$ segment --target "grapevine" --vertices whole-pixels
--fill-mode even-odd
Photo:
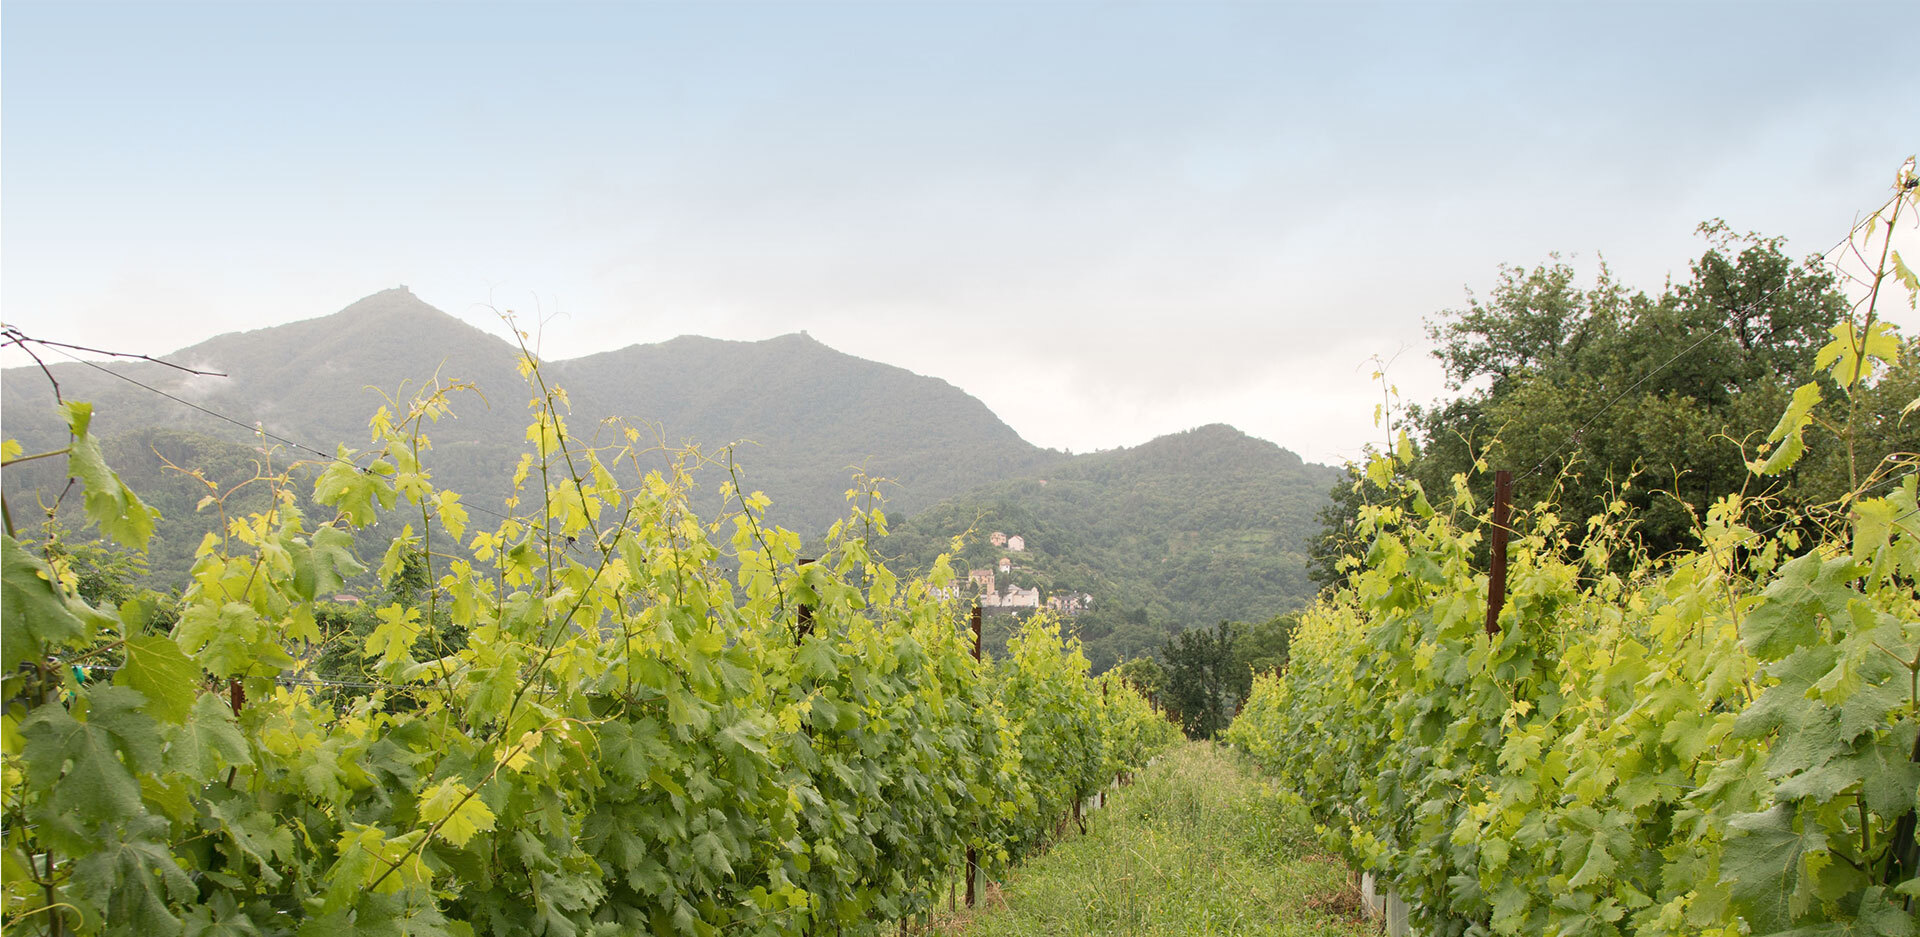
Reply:
[[[765,496],[736,490],[739,513],[704,521],[688,505],[694,458],[644,464],[633,433],[604,446],[571,433],[564,389],[548,386],[527,356],[531,419],[505,514],[481,527],[460,495],[434,485],[427,425],[452,413],[454,385],[435,385],[373,414],[369,446],[320,465],[311,500],[331,513],[308,517],[283,469],[266,510],[235,518],[201,545],[174,624],[136,604],[97,608],[80,600],[56,543],[37,551],[8,530],[4,542],[4,915],[19,933],[291,934],[864,934],[929,908],[970,844],[1003,864],[1044,842],[1070,801],[1171,742],[1171,728],[1125,685],[1095,686],[1075,642],[1044,621],[1028,625],[1009,661],[978,661],[943,589],[953,576],[943,561],[923,581],[897,578],[868,549],[886,522],[869,489],[856,488],[820,559],[802,563],[798,535],[762,524]],[[104,535],[140,548],[157,517],[101,460],[85,404],[68,404],[69,471],[84,487],[84,510]],[[425,575],[419,600],[383,603],[370,633],[322,632],[320,602],[366,571],[352,535],[381,519],[402,528],[372,571],[383,585]],[[313,668],[344,656],[365,661],[357,684],[339,684]]]
[[[1304,616],[1285,673],[1261,680],[1227,736],[1307,796],[1324,839],[1357,867],[1373,871],[1409,902],[1417,925],[1434,934],[1711,935],[1914,935],[1920,898],[1914,816],[1920,805],[1920,515],[1912,453],[1856,454],[1849,424],[1830,433],[1855,467],[1855,492],[1823,512],[1780,518],[1765,502],[1728,495],[1698,520],[1698,549],[1654,561],[1634,551],[1626,505],[1612,503],[1585,525],[1593,534],[1577,548],[1551,502],[1515,514],[1509,595],[1495,635],[1483,633],[1489,579],[1475,558],[1490,523],[1459,476],[1451,499],[1432,498],[1383,455],[1368,469],[1394,496],[1362,509],[1358,533],[1369,546],[1344,583]],[[1912,350],[1867,303],[1864,316],[1840,324],[1817,360],[1828,376],[1801,389],[1753,471],[1782,472],[1800,456],[1820,393],[1862,394],[1877,371]],[[1886,223],[1916,206],[1908,168],[1888,208],[1866,224]],[[1872,285],[1893,276],[1920,294],[1912,274],[1894,251]]]

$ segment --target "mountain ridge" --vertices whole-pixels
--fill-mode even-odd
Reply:
[[[542,359],[547,383],[567,389],[575,428],[588,429],[611,417],[629,418],[658,429],[669,446],[699,444],[708,451],[743,440],[759,444],[739,453],[750,484],[775,500],[775,521],[802,530],[824,529],[843,509],[842,494],[855,465],[901,483],[905,507],[924,506],[952,492],[1065,457],[1025,441],[981,402],[947,382],[841,352],[797,331],[756,342],[689,336],[567,359]],[[429,428],[440,460],[461,463],[443,472],[442,482],[472,497],[503,497],[500,485],[518,452],[492,453],[503,438],[517,447],[524,421],[517,348],[397,287],[369,295],[331,314],[258,329],[221,333],[164,356],[183,365],[228,375],[206,378],[149,362],[48,363],[67,398],[94,401],[97,433],[108,438],[153,425],[188,430],[234,442],[255,443],[254,427],[327,453],[337,444],[366,445],[366,420],[391,392],[435,377],[473,381],[487,402],[456,396],[454,418]],[[28,445],[58,446],[66,435],[45,377],[36,366],[0,371],[6,406],[6,432]],[[109,376],[105,368],[185,402],[230,416],[238,426]]]
[[[1209,423],[1126,447],[1072,455],[1031,445],[980,400],[946,381],[835,350],[802,331],[750,342],[692,335],[540,363],[546,382],[567,389],[574,432],[592,441],[602,420],[623,416],[671,447],[698,445],[705,454],[743,440],[737,460],[745,489],[766,491],[773,504],[764,520],[812,537],[845,514],[844,492],[856,470],[884,480],[897,533],[886,553],[922,566],[977,518],[1001,518],[1035,532],[1036,583],[1098,595],[1103,604],[1077,622],[1100,664],[1140,652],[1168,630],[1218,617],[1266,617],[1301,604],[1307,594],[1303,542],[1337,472],[1224,423]],[[245,480],[249,454],[275,444],[266,432],[330,454],[337,444],[365,447],[367,418],[401,383],[440,378],[475,381],[485,398],[454,397],[454,418],[427,426],[435,481],[481,509],[497,508],[522,447],[524,422],[516,346],[429,305],[403,287],[373,293],[329,315],[209,337],[166,357],[230,377],[201,377],[149,362],[114,362],[112,371],[235,420],[227,423],[78,363],[49,364],[67,397],[96,404],[95,429],[130,482],[170,505],[169,543],[153,557],[156,575],[179,573],[210,519],[191,510],[205,491],[162,464],[195,452],[219,464],[224,485]],[[7,434],[37,452],[64,444],[65,432],[38,367],[0,371]],[[56,491],[65,483],[55,459],[10,469],[6,489]],[[696,508],[709,517],[726,509],[717,492],[728,473],[708,471]]]
[[[1341,475],[1338,469],[1306,462],[1290,450],[1218,422],[1154,438],[1140,445],[1085,454],[1036,474],[995,482],[955,496],[897,522],[881,550],[908,569],[924,568],[958,536],[967,537],[953,561],[956,575],[967,579],[970,570],[996,570],[1003,559],[1013,567],[993,585],[1040,589],[1041,598],[1091,596],[1091,605],[1069,619],[1097,670],[1156,650],[1169,633],[1226,620],[1261,621],[1295,610],[1310,601],[1316,589],[1306,573],[1307,540],[1318,530],[1317,515]],[[989,541],[993,532],[1022,536],[1021,551]],[[990,644],[1003,640],[1011,625],[1003,620],[987,631]]]

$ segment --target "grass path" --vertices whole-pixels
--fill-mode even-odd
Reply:
[[[1223,748],[1195,742],[1169,752],[1140,774],[1133,785],[1110,793],[1107,806],[1088,817],[1089,835],[1074,833],[1048,853],[1027,862],[975,912],[943,921],[936,934],[972,937],[1038,937],[1042,935],[1340,935],[1375,935],[1378,929],[1352,917],[1345,867],[1337,860],[1315,855],[1307,831],[1290,819],[1270,787],[1241,768]]]

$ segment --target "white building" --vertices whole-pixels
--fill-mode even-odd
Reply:
[[[1022,589],[1016,586],[1009,585],[1004,597],[1000,603],[1001,607],[1016,608],[1027,608],[1038,609],[1041,603],[1039,588]]]

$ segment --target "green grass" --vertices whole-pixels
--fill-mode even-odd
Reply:
[[[1338,860],[1316,855],[1303,823],[1276,791],[1238,765],[1223,748],[1195,742],[1170,751],[1138,776],[1135,784],[1110,794],[1107,807],[1090,815],[1088,836],[1073,833],[1048,853],[1027,862],[975,913],[949,921],[935,933],[973,937],[1010,935],[1374,935],[1378,929],[1354,919],[1346,869]]]

